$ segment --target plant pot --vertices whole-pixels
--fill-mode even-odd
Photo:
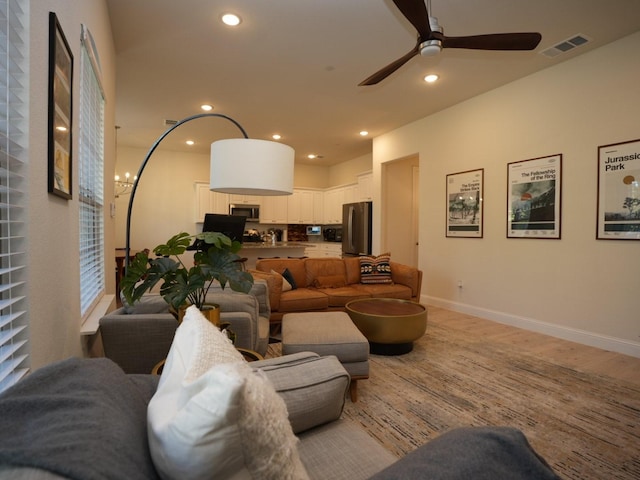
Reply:
[[[200,310],[203,315],[214,325],[218,328],[220,325],[220,306],[216,304],[205,304]],[[179,308],[178,315],[178,319],[179,323],[181,323],[185,314],[186,310],[190,305],[184,305]]]

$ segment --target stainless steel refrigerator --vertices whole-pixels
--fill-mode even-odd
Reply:
[[[371,255],[372,224],[372,202],[357,202],[343,205],[342,245],[342,252],[343,256],[354,256]]]

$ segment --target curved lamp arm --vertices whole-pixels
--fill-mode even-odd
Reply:
[[[128,268],[130,261],[130,235],[131,217],[133,204],[138,185],[141,179],[142,174],[151,156],[165,137],[174,130],[185,123],[199,118],[208,117],[217,117],[226,119],[235,125],[242,133],[245,138],[249,138],[243,127],[236,121],[227,115],[215,113],[204,113],[187,117],[179,121],[174,125],[167,129],[154,143],[149,150],[138,171],[137,175],[137,179],[134,183],[130,196],[128,205],[126,223],[126,235],[125,258],[125,273]]]

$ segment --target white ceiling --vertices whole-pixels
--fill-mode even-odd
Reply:
[[[414,29],[388,0],[107,0],[117,53],[117,83],[116,120],[119,144],[148,148],[165,129],[164,119],[176,120],[200,112],[199,105],[210,102],[218,113],[229,115],[240,123],[252,138],[267,138],[278,132],[296,151],[296,162],[331,165],[370,153],[372,138],[457,103],[640,30],[640,0],[432,0],[432,11],[448,36],[527,31],[540,31],[543,39],[536,50],[529,52],[489,52],[473,50],[445,49],[438,57],[416,57],[377,86],[357,87],[362,80],[412,49],[417,38]],[[216,139],[240,135],[230,122],[217,118],[193,121],[181,126],[163,141],[163,147],[187,151],[208,152],[209,144]],[[538,53],[577,34],[587,35],[591,42],[552,59]],[[239,27],[231,28],[220,23],[219,16],[230,10],[244,19]],[[421,79],[428,73],[438,73],[440,81],[430,86]],[[196,147],[186,147],[183,142],[189,137],[197,141]],[[324,156],[311,162],[305,158],[309,152]],[[360,137],[359,130],[369,130],[369,138]],[[637,58],[640,52],[628,52]]]

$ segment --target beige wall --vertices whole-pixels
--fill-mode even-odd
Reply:
[[[135,250],[146,248],[152,249],[180,231],[196,232],[195,191],[195,182],[209,182],[209,155],[166,151],[158,149],[153,154],[144,171],[137,188],[131,222],[131,248]],[[118,148],[117,173],[122,177],[127,170],[133,177],[146,155],[148,149],[131,148]],[[126,216],[130,195],[123,195],[116,199],[116,246],[125,247],[125,236]]]
[[[115,56],[106,6],[103,0],[84,0],[80,2],[57,0],[40,0],[30,2],[30,63],[29,156],[30,160],[28,184],[29,201],[28,214],[29,326],[31,364],[33,368],[70,356],[82,354],[80,331],[79,279],[78,190],[77,180],[79,81],[81,23],[86,24],[92,33],[99,51],[107,100],[105,115],[107,127],[105,149],[107,172],[113,172],[114,142],[113,136],[115,93]],[[72,147],[73,171],[73,198],[69,201],[47,194],[47,113],[48,17],[49,10],[56,13],[74,56]],[[108,217],[108,207],[105,223],[105,246],[110,255],[106,258],[113,258],[113,221]],[[107,276],[108,288],[113,291],[114,278],[111,264],[107,262]],[[107,202],[112,194],[112,182],[105,182]]]
[[[640,103],[640,55],[640,32],[510,84],[374,139],[374,184],[380,185],[381,164],[417,153],[420,159],[420,265],[425,274],[422,294],[425,301],[574,340],[640,356],[640,294],[640,241],[596,241],[597,147],[601,145],[640,138],[636,108]],[[562,220],[562,240],[506,239],[506,175],[508,162],[563,153]],[[484,167],[484,239],[445,238],[445,178],[446,174]],[[461,290],[456,287],[459,279],[465,284]],[[373,233],[379,242],[380,231]],[[373,225],[381,225],[377,217]]]
[[[318,188],[320,189],[325,188],[330,185],[329,180],[329,170],[327,167],[308,165],[296,164],[294,168],[294,186],[304,188]]]
[[[356,183],[358,174],[371,171],[372,169],[372,154],[369,154],[329,167],[329,184],[326,186],[335,186]]]

